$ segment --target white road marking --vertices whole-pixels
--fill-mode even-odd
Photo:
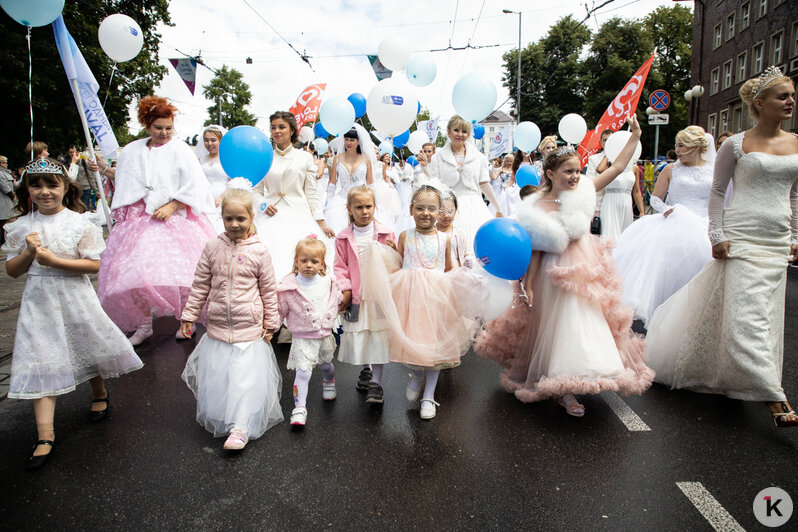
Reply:
[[[725,509],[700,482],[677,482],[676,484],[714,529],[718,531],[729,532],[745,532],[745,530]]]
[[[604,392],[600,394],[603,399],[618,417],[622,421],[629,431],[650,431],[651,429],[618,395],[613,392]]]

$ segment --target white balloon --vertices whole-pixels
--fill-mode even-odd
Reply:
[[[583,117],[575,113],[571,113],[566,115],[560,120],[558,128],[561,137],[569,144],[579,144],[587,133],[587,125]]]
[[[416,55],[410,59],[406,67],[406,75],[410,83],[415,86],[420,87],[427,86],[434,80],[437,73],[437,68],[435,63],[430,57],[422,55]]]
[[[410,52],[407,43],[402,39],[396,36],[390,36],[382,40],[378,48],[378,55],[380,60],[385,67],[391,70],[398,71],[405,69],[410,58]]]
[[[315,138],[315,134],[311,128],[307,126],[304,126],[300,128],[298,135],[298,139],[303,143],[309,143]]]
[[[381,133],[388,136],[395,136],[405,132],[415,120],[418,107],[418,100],[409,84],[397,78],[391,77],[378,82],[369,93],[367,100],[367,114],[373,126]]]
[[[470,122],[479,122],[489,115],[493,110],[497,100],[497,93],[495,85],[492,79],[484,74],[477,72],[471,72],[464,75],[455,83],[452,93],[452,105],[461,117]]]
[[[605,153],[609,161],[612,162],[616,159],[631,136],[631,132],[624,130],[613,133],[605,144]],[[632,159],[634,161],[638,160],[642,152],[642,145],[638,140],[636,149]]]
[[[541,140],[541,133],[539,128],[534,122],[524,121],[517,125],[513,134],[515,147],[527,153],[534,151],[538,146]]]
[[[320,157],[328,151],[329,147],[328,143],[325,139],[321,138],[316,138],[314,141],[314,146],[317,153]]]
[[[121,14],[112,14],[104,19],[101,23],[98,30],[98,39],[103,50],[114,62],[124,62],[135,58],[139,53],[143,45],[143,33],[137,22],[129,16]]]
[[[480,266],[475,266],[472,272],[483,277],[487,280],[488,290],[488,305],[486,317],[487,322],[496,319],[504,314],[509,309],[513,302],[514,292],[511,282],[497,277],[489,273]]]
[[[408,140],[406,144],[407,148],[414,154],[417,155],[422,149],[422,145],[429,142],[429,138],[425,132],[418,130],[411,132]]]

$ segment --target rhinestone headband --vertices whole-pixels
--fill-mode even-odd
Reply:
[[[554,153],[554,155],[559,157],[564,155],[576,153],[576,151],[572,146],[568,145],[564,145],[557,149]]]
[[[753,88],[752,93],[752,99],[756,99],[761,92],[774,80],[783,76],[782,70],[775,66],[771,66],[761,74]]]
[[[25,168],[24,173],[33,174],[58,174],[64,176],[62,166],[45,158],[40,158],[26,165]]]

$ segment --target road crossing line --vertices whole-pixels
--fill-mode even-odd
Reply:
[[[676,484],[685,495],[716,531],[723,532],[745,532],[745,530],[725,509],[700,482],[676,482]]]
[[[604,392],[599,395],[608,405],[621,421],[622,421],[629,431],[651,431],[651,429],[615,392]]]

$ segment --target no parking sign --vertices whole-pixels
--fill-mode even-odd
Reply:
[[[669,106],[671,99],[669,94],[667,91],[660,89],[654,91],[651,95],[650,100],[650,106],[655,110],[660,112],[665,110]]]

